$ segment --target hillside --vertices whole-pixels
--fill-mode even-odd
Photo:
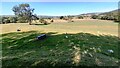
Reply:
[[[118,13],[120,10],[120,9],[116,9],[116,10],[111,11],[99,14],[102,15],[108,15],[113,14],[114,15],[118,15]]]
[[[119,10],[117,9],[115,10],[114,10],[107,12],[96,12],[90,13],[86,13],[75,15],[67,15],[70,16],[75,16],[73,17],[77,16],[81,16],[79,15],[85,16],[86,14],[86,16],[99,15],[112,15],[110,14],[114,15],[118,15],[118,11],[120,11],[120,8]],[[41,15],[36,15],[40,18],[59,18],[61,16],[53,16]],[[0,15],[0,17],[15,17],[15,15]]]

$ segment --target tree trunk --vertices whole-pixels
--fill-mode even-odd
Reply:
[[[30,21],[32,20],[29,20],[29,24],[30,26],[32,22]]]
[[[29,25],[31,25],[31,22],[29,22]]]

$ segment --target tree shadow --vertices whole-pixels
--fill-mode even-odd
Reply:
[[[43,23],[39,23],[35,24],[31,24],[34,25],[48,25],[52,23],[43,24],[45,23]]]
[[[44,24],[33,24],[36,25],[46,25]]]
[[[55,67],[56,66],[117,66],[119,62],[120,57],[118,54],[120,51],[118,48],[118,42],[120,42],[120,38],[116,37],[117,36],[100,35],[98,36],[87,33],[68,34],[58,34],[54,32],[52,32],[46,33],[47,37],[46,39],[40,40],[36,40],[36,37],[39,35],[43,34],[43,33],[35,31],[30,31],[26,32],[16,32],[12,33],[2,34],[2,66],[4,67],[8,67],[12,66],[17,67],[19,66],[26,67],[46,66],[50,67],[49,66]],[[107,51],[109,50],[113,50],[114,52],[115,53],[111,53]]]

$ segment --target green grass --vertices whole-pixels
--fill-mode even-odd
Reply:
[[[120,57],[118,54],[119,51],[120,53],[120,50],[118,50],[118,43],[120,39],[118,37],[114,36],[102,35],[98,36],[87,33],[68,34],[59,34],[52,32],[46,33],[48,37],[46,39],[42,40],[35,40],[36,36],[37,36],[43,33],[36,31],[30,31],[26,32],[16,32],[12,33],[2,34],[2,66],[5,67],[13,66],[15,67],[22,66],[26,67],[37,66],[77,66],[81,65],[82,66],[86,65],[87,66],[117,66],[118,64],[118,62],[117,62],[120,58]],[[114,53],[110,53],[106,50],[108,50],[111,49],[115,52]],[[77,61],[73,59],[77,56],[81,57]],[[86,54],[83,52],[88,51]],[[67,36],[68,36],[68,38],[64,37]],[[95,49],[92,49],[93,48]]]

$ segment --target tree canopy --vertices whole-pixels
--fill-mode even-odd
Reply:
[[[12,9],[15,14],[18,18],[18,21],[22,22],[20,21],[25,22],[29,22],[30,26],[31,24],[31,22],[34,15],[33,16],[34,9],[29,7],[31,6],[30,5],[26,3],[24,4],[20,4],[13,7]]]

